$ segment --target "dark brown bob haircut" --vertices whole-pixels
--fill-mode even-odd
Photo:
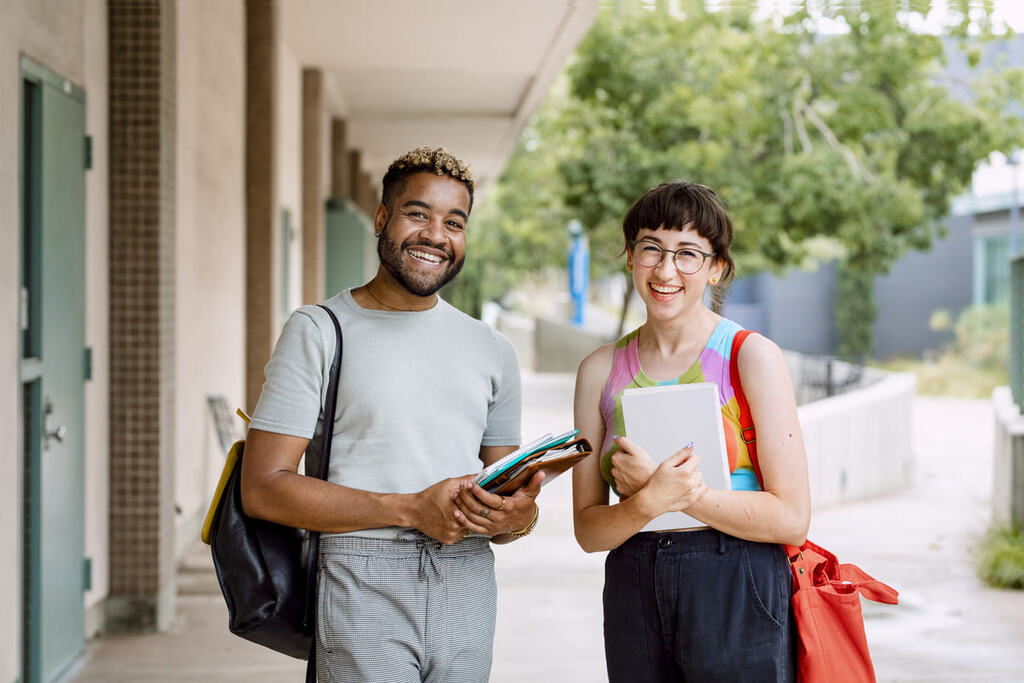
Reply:
[[[710,243],[716,259],[724,264],[723,274],[715,287],[724,290],[734,276],[735,267],[730,251],[733,238],[733,228],[724,203],[711,188],[687,181],[677,180],[660,184],[647,192],[630,207],[623,218],[623,232],[627,251],[631,241],[635,240],[641,229],[669,229],[681,231],[690,227]]]
[[[463,183],[468,190],[470,203],[468,208],[472,209],[474,193],[474,182],[467,164],[456,157],[443,148],[420,147],[405,153],[391,163],[382,180],[382,194],[381,201],[390,211],[392,200],[404,191],[407,179],[416,173],[430,173],[440,176],[448,176]]]

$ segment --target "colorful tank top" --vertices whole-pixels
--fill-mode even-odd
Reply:
[[[601,397],[600,408],[607,430],[601,452],[601,473],[614,492],[615,488],[611,473],[611,455],[619,449],[611,440],[616,435],[628,435],[625,430],[622,412],[621,397],[625,389],[663,385],[713,382],[717,384],[733,490],[760,490],[746,445],[741,436],[739,409],[730,375],[730,357],[734,335],[743,328],[734,322],[722,317],[695,363],[679,377],[665,381],[655,381],[648,377],[640,367],[638,351],[639,327],[616,342],[611,371]]]

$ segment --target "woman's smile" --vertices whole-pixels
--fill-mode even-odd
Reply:
[[[651,282],[648,286],[652,296],[657,301],[666,302],[672,300],[676,294],[680,293],[683,289],[682,285],[673,285],[655,282]]]

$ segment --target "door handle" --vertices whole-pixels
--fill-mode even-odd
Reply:
[[[63,443],[66,437],[68,430],[66,426],[62,424],[51,430],[49,426],[49,417],[53,412],[53,403],[51,399],[47,397],[44,409],[43,440],[43,448],[48,451],[51,439],[55,440],[59,443]]]

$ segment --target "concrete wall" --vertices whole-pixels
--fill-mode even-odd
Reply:
[[[244,6],[240,0],[210,3],[200,0],[178,0],[178,123],[176,293],[176,473],[175,488],[177,547],[178,555],[195,540],[224,459],[206,403],[208,394],[223,394],[231,408],[242,407],[244,384],[244,157],[245,60],[244,55]]]
[[[575,372],[580,362],[600,345],[611,341],[567,323],[538,317],[535,322],[534,347],[532,352],[533,368],[539,372]]]
[[[818,509],[845,502],[884,495],[900,491],[909,485],[913,469],[911,421],[916,378],[908,373],[880,373],[880,380],[862,388],[800,406],[799,415],[805,441],[813,508]]]
[[[804,353],[833,353],[839,344],[834,319],[835,277],[836,263],[827,263],[814,272],[792,270],[783,278],[775,278],[765,275],[766,290],[763,294],[767,327],[766,334],[782,348]]]
[[[993,391],[992,401],[995,423],[995,447],[993,469],[993,522],[998,525],[1013,525],[1020,529],[1024,529],[1024,418],[1019,407],[1013,401],[1009,387],[998,387]]]
[[[924,349],[937,349],[947,337],[932,331],[928,324],[933,312],[939,309],[949,310],[954,316],[972,302],[973,255],[972,220],[969,215],[948,218],[949,236],[943,239],[936,239],[930,252],[912,252],[896,263],[889,274],[876,278],[875,294],[879,312],[874,325],[876,357],[885,358],[900,355],[917,355]]]
[[[783,277],[762,273],[738,280],[731,289],[721,312],[724,316],[735,320],[748,329],[754,329],[769,337],[783,348],[802,353],[834,353],[837,343],[833,311],[835,292],[835,263],[828,263],[814,271],[790,270]]]
[[[501,312],[498,317],[495,326],[497,330],[509,338],[516,350],[520,368],[524,370],[532,370],[536,368],[535,350],[536,320],[532,317],[512,312]],[[576,371],[573,369],[561,371]]]

